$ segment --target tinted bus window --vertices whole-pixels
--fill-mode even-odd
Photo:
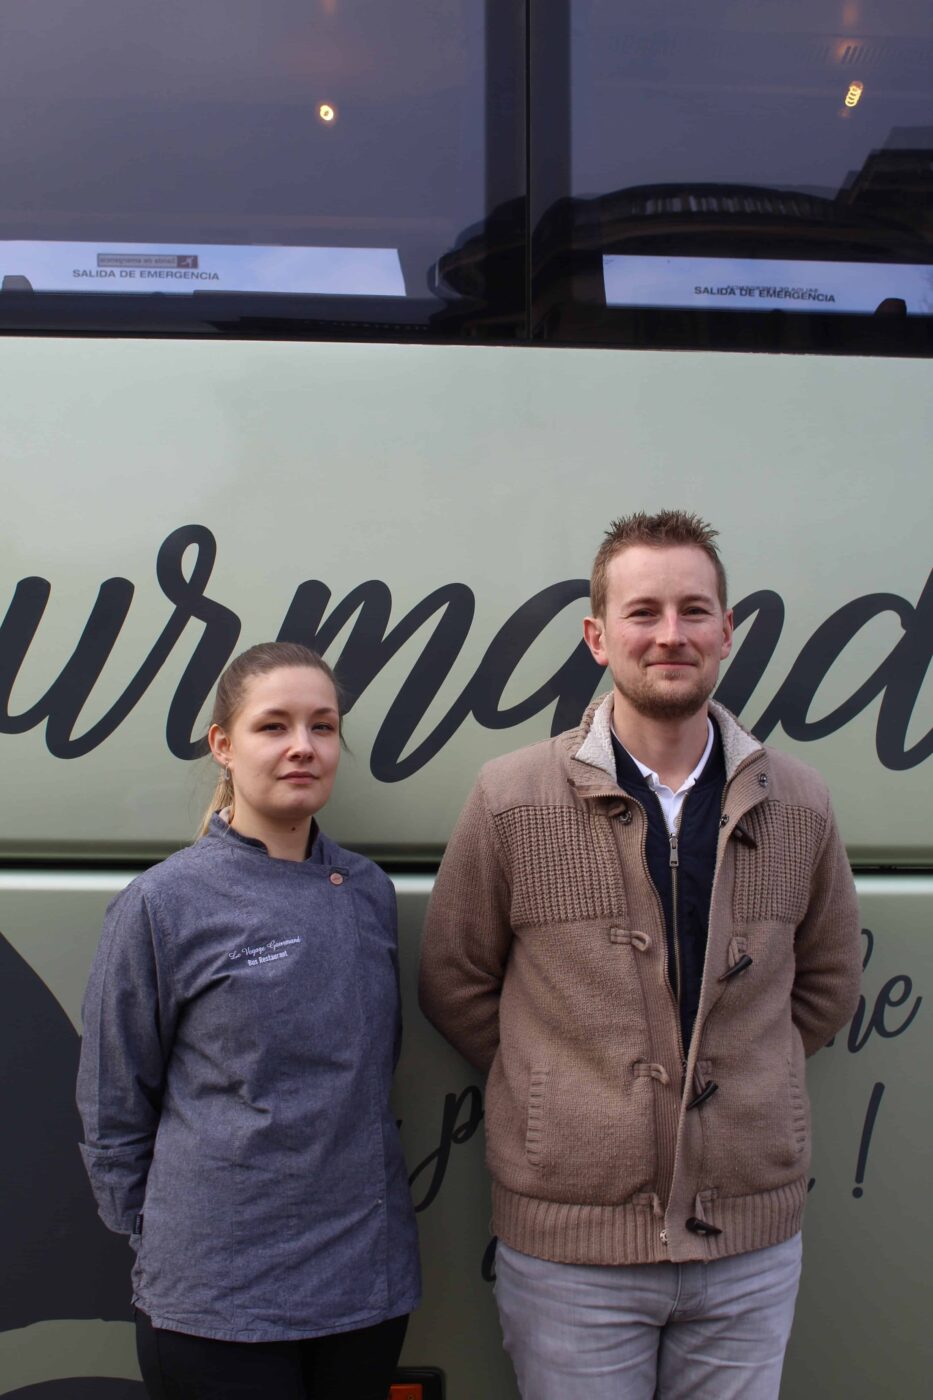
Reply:
[[[51,297],[58,317],[124,329],[287,317],[338,327],[442,328],[484,311],[487,295],[482,266],[475,266],[468,297],[428,279],[439,259],[498,204],[520,197],[522,96],[512,86],[523,69],[519,5],[486,6],[475,0],[202,0],[194,5],[171,0],[155,7],[146,0],[35,0],[9,10],[0,51],[0,163],[4,172],[4,208],[0,223],[0,262],[8,324],[41,324]],[[490,82],[487,48],[497,55]]]
[[[931,8],[927,0],[762,0],[758,3],[627,0],[571,0],[550,10],[556,28],[562,13],[565,39],[541,32],[533,92],[547,90],[567,111],[568,135],[557,167],[534,169],[538,333],[550,338],[769,348],[917,348],[927,342],[933,300],[933,128]]]

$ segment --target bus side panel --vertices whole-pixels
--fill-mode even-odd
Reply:
[[[0,555],[0,608],[9,608],[0,676],[0,752],[15,801],[0,808],[0,854],[81,859],[158,856],[189,839],[210,788],[195,762],[215,679],[232,650],[282,634],[324,648],[356,699],[347,726],[352,750],[327,814],[334,838],[378,851],[438,853],[484,760],[572,725],[605,679],[581,644],[589,563],[612,517],[672,505],[696,511],[718,528],[739,626],[718,694],[758,735],[816,765],[828,780],[852,859],[893,864],[933,862],[925,768],[933,695],[924,683],[933,631],[928,527],[933,481],[923,468],[933,427],[933,373],[928,362],[512,348],[246,343],[0,340],[0,440],[8,544]]]
[[[928,362],[558,349],[10,338],[0,342],[0,417],[7,539],[0,555],[0,740],[6,801],[0,810],[0,1047],[6,1068],[0,1204],[12,1265],[0,1278],[0,1395],[60,1377],[135,1377],[128,1309],[129,1250],[99,1225],[79,1163],[73,1093],[81,992],[107,900],[127,877],[106,867],[137,868],[191,839],[211,787],[210,765],[197,763],[213,681],[231,651],[279,634],[320,644],[357,697],[346,723],[351,747],[323,823],[332,836],[409,869],[435,863],[482,761],[573,723],[604,679],[579,644],[590,558],[612,516],[681,505],[718,526],[738,612],[736,638],[718,693],[759,734],[825,773],[852,861],[889,870],[863,879],[867,999],[851,1031],[813,1063],[816,1150],[807,1234],[807,1273],[788,1375],[816,1392],[874,1395],[887,1377],[907,1395],[925,1340],[914,1302],[925,1245],[920,1188],[931,1137],[918,1107],[926,1012],[932,884],[929,872],[930,583],[929,566],[931,371]],[[429,877],[400,877],[407,1033],[397,1095],[424,1245],[428,1293],[405,1356],[448,1369],[450,1400],[514,1400],[490,1294],[489,1224],[478,1085],[421,1019],[412,982]]]
[[[852,1400],[873,1400],[879,1393],[918,1397],[930,1341],[924,1306],[927,1253],[922,1229],[931,1163],[929,1022],[922,999],[930,984],[933,877],[860,877],[866,967],[863,1000],[851,1025],[809,1064],[816,1146],[805,1232],[805,1271],[784,1384],[784,1395],[846,1394]],[[14,1068],[5,1078],[7,1136],[0,1160],[0,1206],[4,1239],[18,1245],[0,1279],[0,1395],[57,1378],[101,1377],[133,1379],[136,1375],[129,1307],[130,1249],[98,1222],[77,1151],[78,1127],[72,1101],[83,986],[106,904],[128,877],[124,874],[8,871],[0,879],[3,923],[0,1025],[4,1063]],[[418,1214],[425,1275],[425,1304],[413,1318],[402,1363],[442,1367],[447,1374],[448,1400],[515,1400],[514,1378],[501,1344],[492,1291],[488,1185],[483,1163],[482,1088],[470,1069],[421,1018],[416,1003],[417,960],[430,877],[398,876],[405,1036],[395,1096]]]

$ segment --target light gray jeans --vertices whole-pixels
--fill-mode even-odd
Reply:
[[[800,1234],[782,1244],[708,1263],[585,1266],[555,1263],[528,1256],[498,1242],[496,1259],[496,1293],[506,1348],[515,1367],[522,1400],[778,1400],[784,1354],[791,1329],[801,1266]]]

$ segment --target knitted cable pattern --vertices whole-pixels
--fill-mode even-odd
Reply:
[[[802,920],[810,900],[810,881],[814,864],[826,830],[826,818],[812,809],[770,800],[753,809],[743,819],[743,825],[755,843],[755,847],[740,845],[736,851],[736,874],[733,899],[734,918],[740,922],[777,921],[794,925]]]
[[[511,915],[513,927],[614,917],[620,923],[625,921],[624,892],[618,873],[618,857],[606,840],[605,823],[594,823],[587,814],[567,806],[517,806],[496,815],[494,819],[499,836],[511,859],[513,886]]]

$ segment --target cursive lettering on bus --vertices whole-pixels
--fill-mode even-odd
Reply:
[[[876,750],[882,765],[897,772],[916,766],[933,752],[933,729],[907,749],[908,725],[933,655],[933,578],[931,574],[915,608],[897,594],[873,593],[850,601],[829,617],[805,644],[786,679],[753,730],[759,738],[765,739],[779,722],[790,738],[805,742],[820,739],[844,727],[880,695],[882,699],[876,730]],[[890,612],[900,621],[904,633],[886,658],[846,701],[820,720],[809,720],[809,710],[824,679],[847,646],[869,622]]]
[[[453,1146],[465,1144],[475,1135],[484,1117],[483,1092],[477,1085],[468,1085],[458,1094],[451,1091],[445,1095],[438,1145],[414,1168],[409,1177],[409,1184],[412,1191],[415,1211],[419,1213],[427,1209],[435,1200],[443,1185]],[[417,1189],[422,1177],[429,1173],[428,1183],[421,1193]]]
[[[328,653],[348,630],[334,668],[348,693],[351,707],[403,646],[424,632],[420,650],[372,741],[371,770],[380,782],[410,778],[432,760],[470,716],[487,729],[510,728],[553,706],[551,733],[575,724],[603,675],[581,640],[547,680],[519,702],[502,707],[508,683],[545,628],[589,593],[585,579],[555,582],[518,606],[493,637],[463,690],[428,736],[406,751],[468,641],[475,619],[475,596],[463,582],[439,586],[390,627],[393,596],[386,583],[373,578],[356,586],[331,608],[332,592],[321,579],[299,584],[278,634]],[[172,531],[157,553],[156,580],[174,609],[138,671],[106,713],[80,735],[74,732],[129,616],[136,587],[120,576],[104,580],[74,651],[43,696],[15,714],[12,693],[30,649],[36,646],[52,586],[45,578],[31,577],[19,581],[0,629],[0,733],[19,734],[46,722],[46,745],[54,757],[81,758],[105,741],[132,712],[191,623],[202,630],[168,708],[166,746],[178,758],[191,759],[206,753],[206,740],[192,734],[198,715],[238,641],[242,623],[235,612],[206,594],[218,547],[207,527],[195,523]],[[853,599],[830,616],[804,645],[752,731],[763,740],[780,724],[790,737],[807,743],[838,731],[880,696],[875,746],[880,763],[895,772],[915,767],[933,752],[933,730],[908,744],[909,725],[933,654],[933,579],[913,606],[897,594],[875,593]],[[735,604],[736,626],[749,623],[716,695],[738,714],[744,711],[775,653],[786,620],[783,600],[772,590],[760,590]],[[897,617],[903,633],[887,656],[845,701],[820,719],[809,717],[819,690],[838,658],[869,622],[887,613]],[[187,573],[184,562],[189,549],[196,552]]]
[[[399,756],[443,684],[467,640],[474,617],[475,601],[471,589],[457,582],[434,590],[388,632],[393,596],[385,583],[374,579],[355,587],[323,622],[323,614],[331,595],[326,585],[317,580],[300,584],[279,634],[279,639],[300,642],[323,654],[349,620],[356,618],[335,669],[349,697],[348,710],[401,648],[436,614],[441,614],[419,656],[386,715],[373,743],[371,766],[374,776],[385,782],[395,781],[417,771],[443,747],[467,715],[458,702],[402,767]]]
[[[69,660],[45,694],[27,710],[17,716],[11,713],[11,693],[49,601],[51,587],[44,578],[26,578],[19,583],[0,629],[0,733],[23,733],[47,719],[46,744],[53,756],[64,759],[82,757],[108,738],[130,713],[151,684],[190,621],[199,620],[206,628],[178,685],[167,718],[168,748],[180,758],[195,758],[205,751],[205,741],[192,742],[180,716],[197,714],[236,645],[241,623],[234,613],[203,595],[216,558],[216,543],[209,529],[196,525],[173,531],[159,550],[156,568],[158,583],[175,608],[161,634],[128,686],[100,720],[79,737],[73,737],[74,729],[110,655],[128,615],[135,590],[131,582],[122,578],[107,579],[101,586],[85,628]],[[183,557],[191,545],[198,551],[189,578],[184,577]]]
[[[923,998],[917,995],[907,1012],[895,1021],[889,1021],[887,1013],[903,1007],[913,996],[913,980],[909,975],[902,973],[888,978],[876,993],[870,1013],[865,995],[860,995],[856,1009],[848,1028],[847,1047],[850,1053],[860,1053],[874,1032],[882,1039],[894,1039],[907,1031],[918,1014]],[[865,951],[863,959],[863,970],[867,969],[875,949],[875,937],[871,930],[863,928],[862,935],[865,940]]]

